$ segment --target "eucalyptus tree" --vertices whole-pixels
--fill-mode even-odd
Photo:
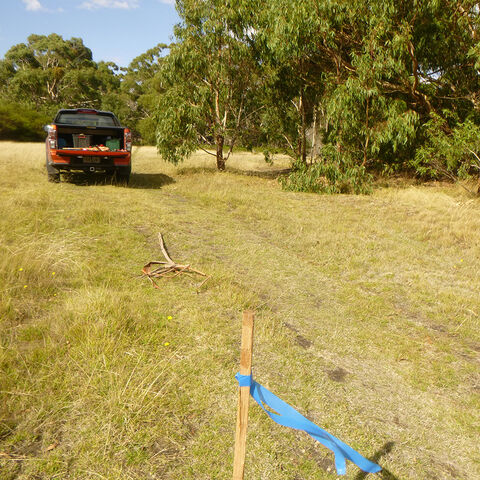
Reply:
[[[442,128],[448,132],[457,121],[473,118],[478,124],[480,50],[478,46],[479,4],[471,0],[399,0],[372,1],[368,0],[321,0],[314,2],[307,0],[268,0],[260,21],[259,34],[264,40],[265,56],[274,73],[274,98],[281,99],[269,109],[265,124],[284,136],[289,146],[296,146],[297,158],[306,160],[299,147],[304,144],[305,118],[308,125],[320,114],[323,118],[323,158],[348,160],[349,164],[371,167],[390,168],[404,167],[414,157],[416,149],[432,131],[420,129],[434,114],[444,119]],[[444,111],[456,113],[444,115]]]
[[[176,163],[184,159],[199,148],[216,157],[216,165],[219,170],[225,170],[225,164],[247,121],[252,101],[255,95],[256,65],[251,49],[251,32],[246,21],[247,15],[257,2],[231,2],[223,0],[178,0],[176,6],[182,22],[175,27],[175,43],[170,46],[170,52],[162,65],[163,87],[166,91],[160,96],[157,117],[157,144],[159,151],[166,160]],[[208,146],[214,146],[215,154],[209,150]],[[226,145],[229,150],[224,154]]]
[[[168,52],[168,45],[161,43],[150,49],[144,53],[133,59],[126,70],[122,80],[121,93],[125,100],[123,105],[119,105],[119,112],[124,117],[128,124],[133,126],[141,139],[144,143],[155,144],[155,114],[158,102],[158,97],[164,90],[162,84],[160,72],[165,53]]]
[[[372,159],[384,143],[392,142],[395,148],[398,143],[405,142],[414,131],[415,115],[403,100],[394,95],[383,96],[384,79],[393,76],[397,77],[405,70],[404,65],[399,65],[394,56],[385,52],[386,42],[394,27],[386,17],[389,6],[384,3],[361,0],[346,2],[340,0],[311,2],[307,0],[269,0],[262,31],[269,56],[279,78],[277,90],[283,100],[283,118],[294,118],[297,129],[290,127],[290,133],[296,133],[297,157],[306,162],[306,128],[314,122],[316,128],[321,118],[323,127],[324,155],[328,153],[335,154],[340,151],[343,158],[351,158],[356,163],[365,164]]]
[[[4,94],[12,100],[20,101],[32,104],[36,107],[47,106],[92,106],[100,103],[102,97],[108,90],[119,87],[119,82],[114,73],[116,66],[102,62],[98,64],[92,60],[92,51],[85,46],[80,38],[73,38],[65,41],[60,35],[52,34],[47,36],[41,35],[29,35],[27,42],[12,46],[7,52],[0,66],[0,74],[4,83],[1,88]]]
[[[294,158],[306,163],[307,153],[307,129],[315,122],[319,97],[322,91],[322,67],[311,60],[317,56],[315,39],[318,34],[318,19],[311,2],[303,1],[296,2],[288,0],[269,0],[261,10],[255,15],[256,47],[262,57],[263,95],[262,102],[264,107],[261,118],[261,124],[270,144],[282,148]]]

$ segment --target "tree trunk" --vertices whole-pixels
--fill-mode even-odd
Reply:
[[[302,161],[302,163],[306,164],[307,158],[306,143],[306,115],[304,101],[305,101],[304,96],[304,92],[301,88],[300,94],[299,107],[301,120],[300,133],[299,151],[299,155]]]
[[[217,169],[221,171],[225,170],[225,160],[223,155],[224,137],[221,135],[217,135],[216,138],[216,153]]]
[[[315,156],[316,156],[316,141],[317,121],[317,108],[318,107],[314,106],[313,111],[313,118],[312,143],[311,148],[310,163],[313,164]]]
[[[369,99],[367,96],[366,107],[366,133],[366,138],[364,146],[364,152],[362,166],[365,166],[367,162],[368,156],[368,147],[370,138],[369,127]]]

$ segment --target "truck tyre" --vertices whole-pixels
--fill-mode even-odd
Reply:
[[[60,173],[52,174],[47,173],[48,179],[49,182],[54,183],[60,183]]]
[[[47,177],[49,182],[55,183],[59,183],[60,181],[60,174],[57,169],[49,165],[47,157],[46,163]]]
[[[131,171],[131,166],[129,167],[117,168],[115,172],[115,183],[121,185],[128,185],[130,177]]]

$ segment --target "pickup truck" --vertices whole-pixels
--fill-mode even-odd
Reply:
[[[117,118],[113,113],[91,109],[60,109],[56,115],[53,123],[44,127],[47,133],[46,142],[46,169],[49,182],[60,182],[60,172],[113,173],[117,182],[128,183],[131,171],[131,155],[132,143],[130,130],[122,126]]]

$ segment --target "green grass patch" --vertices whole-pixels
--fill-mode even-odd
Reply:
[[[324,428],[385,467],[384,479],[477,479],[480,475],[477,447],[480,424],[479,318],[480,202],[455,186],[442,185],[379,189],[369,196],[322,196],[282,191],[275,176],[288,165],[284,157],[267,166],[260,155],[236,151],[225,173],[217,173],[208,155],[197,155],[177,169],[158,158],[153,147],[136,148],[130,187],[79,182],[46,183],[43,144],[2,143],[0,153],[0,470],[2,479],[102,478],[107,479],[231,479],[237,392],[234,376],[239,362],[241,312],[248,307],[257,310],[254,362],[256,379]],[[332,454],[307,436],[275,425],[252,402],[248,438],[246,479],[335,479]],[[159,281],[159,291],[138,276],[144,263],[162,258],[156,233],[162,232],[172,258],[212,275],[197,294],[195,280],[184,276]],[[350,464],[345,479],[365,478]]]

